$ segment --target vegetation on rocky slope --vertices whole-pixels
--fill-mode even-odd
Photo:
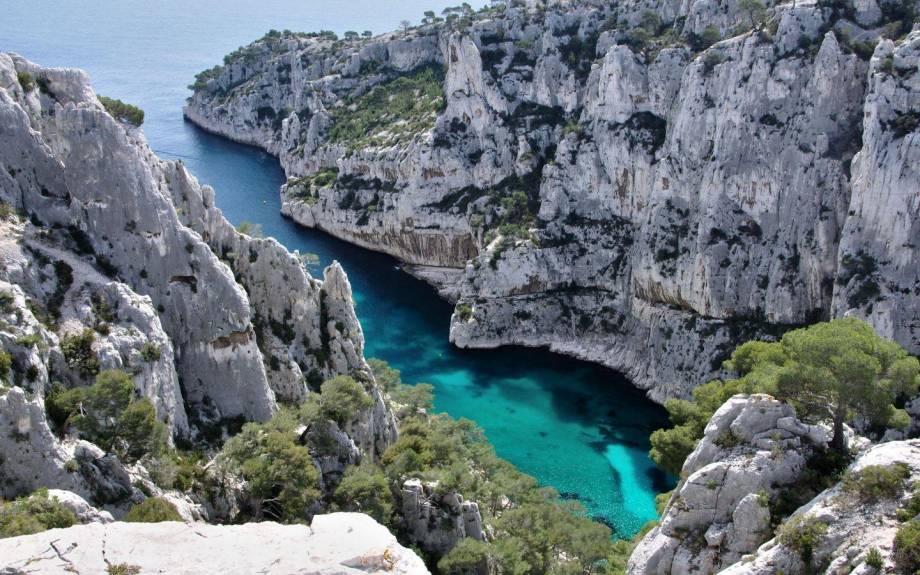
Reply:
[[[404,145],[417,135],[426,132],[432,128],[439,112],[444,108],[443,86],[444,72],[443,67],[427,66],[373,87],[368,93],[353,99],[347,98],[337,107],[332,110],[333,124],[328,133],[330,143],[344,144],[350,152],[368,147],[386,147]]]
[[[888,426],[903,428],[909,423],[908,415],[899,407],[917,391],[920,363],[898,344],[880,337],[864,322],[850,317],[788,332],[777,342],[752,341],[738,347],[725,367],[738,374],[737,378],[710,382],[693,390],[693,400],[670,399],[665,404],[674,427],[652,433],[651,458],[664,469],[678,475],[684,461],[702,436],[704,427],[714,412],[730,397],[739,393],[768,393],[791,403],[804,420],[816,422],[828,420],[833,424],[832,446],[839,454],[845,454],[843,424],[861,419],[876,429]]]
[[[0,501],[0,538],[32,534],[55,528],[65,528],[77,523],[77,518],[72,511],[48,495],[47,490],[39,490],[34,493],[9,502]]]

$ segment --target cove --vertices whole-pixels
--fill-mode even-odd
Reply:
[[[193,74],[220,61],[223,55],[275,28],[385,31],[397,27],[400,19],[417,20],[425,9],[439,10],[452,3],[441,0],[324,0],[320,1],[266,0],[257,4],[240,0],[209,0],[191,3],[174,0],[152,3],[130,0],[119,2],[32,0],[28,2],[6,2],[0,28],[0,50],[14,50],[43,65],[82,67],[89,72],[99,93],[137,104],[146,111],[144,130],[153,149],[163,158],[182,159],[200,180],[215,187],[218,205],[232,222],[252,221],[288,248],[318,254],[320,263],[310,269],[316,276],[331,260],[338,260],[349,274],[366,340],[366,356],[382,358],[403,372],[406,383],[427,382],[435,386],[437,410],[473,420],[483,428],[499,455],[569,498],[581,501],[591,515],[609,524],[618,536],[628,537],[655,515],[654,494],[672,488],[673,480],[657,470],[647,456],[649,432],[667,423],[663,410],[634,389],[620,374],[597,366],[534,349],[458,350],[447,341],[451,308],[427,285],[398,270],[398,261],[298,226],[280,215],[279,187],[284,177],[276,159],[261,151],[207,134],[182,120],[181,109]]]

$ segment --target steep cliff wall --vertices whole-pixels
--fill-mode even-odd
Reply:
[[[225,65],[200,74],[185,116],[209,130],[277,153],[290,179],[282,190],[283,212],[297,221],[423,267],[420,273],[458,301],[449,336],[457,345],[475,347],[521,344],[548,347],[622,370],[656,399],[682,394],[714,374],[733,345],[746,338],[769,337],[793,326],[848,313],[863,318],[916,353],[919,349],[916,235],[917,91],[912,2],[794,2],[757,9],[738,2],[625,2],[613,4],[582,0],[535,5],[513,2],[376,38],[338,40],[328,35],[272,34],[228,56]]]
[[[90,385],[101,370],[118,369],[130,373],[138,395],[148,398],[174,438],[200,443],[231,422],[269,419],[277,410],[277,401],[301,402],[325,380],[340,374],[358,375],[374,401],[346,427],[357,454],[379,455],[395,438],[395,423],[363,357],[364,336],[354,313],[350,283],[337,262],[328,268],[322,281],[312,278],[300,260],[273,240],[252,238],[236,231],[214,205],[214,190],[200,186],[180,162],[162,161],[151,152],[139,128],[109,115],[82,71],[42,68],[18,56],[0,53],[0,341],[11,359],[0,375],[0,473],[4,478],[0,494],[8,498],[41,487],[61,487],[98,502],[143,497],[116,458],[83,441],[58,437],[52,430],[44,399],[54,384],[66,388]]]

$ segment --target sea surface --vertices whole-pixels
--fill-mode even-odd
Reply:
[[[195,73],[222,61],[223,55],[273,29],[383,32],[397,27],[402,19],[418,22],[425,10],[439,11],[451,4],[442,0],[155,0],[0,0],[0,51],[14,51],[42,65],[80,67],[88,71],[98,93],[138,105],[146,111],[144,129],[152,148],[163,158],[182,158],[199,180],[216,188],[218,204],[232,222],[251,221],[289,248],[317,254],[321,263],[310,271],[317,275],[332,259],[341,262],[350,277],[367,343],[366,356],[382,358],[401,370],[406,383],[427,382],[436,387],[436,409],[478,422],[500,455],[569,498],[581,501],[591,515],[609,524],[620,537],[631,536],[645,521],[655,518],[654,494],[672,488],[672,479],[658,472],[647,456],[649,433],[666,422],[663,410],[646,399],[618,373],[544,351],[512,348],[486,351],[463,351],[448,344],[450,308],[429,286],[401,272],[395,259],[343,243],[322,233],[301,228],[280,216],[278,189],[284,178],[276,159],[254,148],[234,144],[206,133],[183,121],[181,110]]]

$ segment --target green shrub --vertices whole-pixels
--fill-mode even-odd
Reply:
[[[0,538],[12,537],[31,534],[55,528],[64,528],[69,527],[77,523],[77,518],[73,512],[55,499],[49,497],[47,491],[43,489],[35,492],[30,496],[20,498],[10,502],[0,502]]]
[[[903,491],[906,479],[910,478],[910,469],[905,463],[895,463],[887,466],[879,465],[869,465],[857,471],[846,472],[842,479],[842,485],[844,492],[859,499],[862,503],[873,503],[883,499],[894,499],[900,496]]]
[[[20,85],[24,92],[29,92],[33,90],[35,86],[34,78],[27,72],[17,72],[17,79]]]
[[[465,322],[469,321],[473,315],[473,307],[466,303],[457,303],[455,311],[457,317],[460,321]]]
[[[878,571],[882,569],[884,565],[884,559],[882,555],[878,549],[874,547],[869,549],[866,557],[865,562],[868,566]]]
[[[390,395],[393,401],[406,406],[413,412],[423,409],[428,410],[432,409],[434,400],[434,388],[431,384],[423,383],[412,385],[401,384],[391,391]]]
[[[68,366],[77,371],[84,377],[90,377],[99,373],[100,368],[100,364],[95,352],[92,348],[95,338],[95,332],[88,328],[77,335],[64,336],[61,341],[61,349]]]
[[[65,389],[59,383],[53,384],[45,399],[46,410],[50,418],[61,428],[71,424],[79,431],[81,436],[107,451],[116,453],[128,462],[133,462],[164,447],[167,441],[167,431],[165,425],[156,419],[155,408],[147,398],[135,399],[134,385],[130,375],[120,370],[107,370],[99,373],[93,386]]]
[[[899,520],[903,522],[917,517],[920,513],[920,489],[915,488],[910,497],[902,509],[899,509],[897,515]]]
[[[437,563],[438,571],[444,575],[473,575],[480,573],[488,572],[488,565],[493,554],[491,547],[488,543],[470,538],[463,538],[444,556]]]
[[[386,361],[376,358],[371,358],[367,360],[377,383],[384,391],[389,391],[402,384],[400,371],[390,366]]]
[[[309,507],[322,496],[318,488],[319,475],[308,448],[297,443],[293,431],[293,423],[283,414],[264,424],[249,423],[244,426],[241,432],[227,441],[219,457],[220,465],[230,472],[239,475],[246,480],[248,490],[256,502],[255,517],[290,523],[306,522]]]
[[[106,570],[107,575],[138,575],[142,572],[140,566],[124,563],[120,563],[118,564],[111,564],[107,565]]]
[[[247,221],[242,221],[236,228],[237,231],[245,235],[255,238],[265,237],[260,224],[255,224],[251,222]]]
[[[811,565],[815,548],[819,545],[828,528],[827,524],[812,517],[806,518],[799,516],[781,525],[777,532],[777,536],[780,543],[798,553],[806,565]]]
[[[4,350],[0,350],[0,378],[5,379],[7,378],[10,372],[12,365],[12,357],[9,353]]]
[[[153,523],[171,521],[184,521],[176,508],[172,503],[165,499],[156,497],[151,497],[133,506],[124,517],[123,521],[127,522],[144,523]]]
[[[392,495],[386,477],[380,469],[370,465],[348,467],[334,494],[335,500],[340,509],[368,514],[382,524],[390,524],[393,507]]]
[[[359,413],[372,405],[372,401],[362,385],[349,376],[340,376],[324,382],[321,386],[319,401],[319,412],[322,417],[336,422],[341,428],[353,421]]]
[[[914,520],[910,520],[899,527],[894,539],[893,552],[893,556],[894,562],[900,573],[912,574],[920,570],[920,521]]]
[[[13,293],[8,291],[0,291],[0,310],[4,313],[10,313],[13,309],[13,305],[15,301],[15,297]]]
[[[739,378],[710,382],[693,390],[693,401],[671,400],[665,403],[673,428],[652,433],[650,457],[664,470],[678,474],[687,456],[702,436],[706,423],[719,407],[735,394],[767,393],[789,402],[803,420],[817,422],[826,419],[829,409],[835,414],[832,447],[841,459],[846,457],[842,428],[847,418],[859,414],[877,425],[901,424],[903,417],[893,406],[895,399],[910,397],[918,387],[920,363],[896,343],[878,336],[868,324],[853,318],[843,318],[787,332],[779,342],[748,342],[737,348],[724,368],[736,373]],[[829,397],[832,405],[811,401],[814,396]]]
[[[389,146],[406,144],[415,136],[433,128],[438,113],[443,109],[445,101],[443,91],[444,69],[439,66],[427,66],[376,86],[367,93],[353,100],[346,100],[343,105],[332,109],[333,124],[328,133],[329,142],[345,144],[350,150],[371,146]]]
[[[131,124],[137,128],[144,123],[144,111],[137,107],[126,103],[120,100],[98,95],[98,98],[108,113],[117,120]]]
[[[144,361],[149,363],[157,361],[161,358],[161,351],[159,347],[151,341],[146,341],[140,349],[140,354]]]

